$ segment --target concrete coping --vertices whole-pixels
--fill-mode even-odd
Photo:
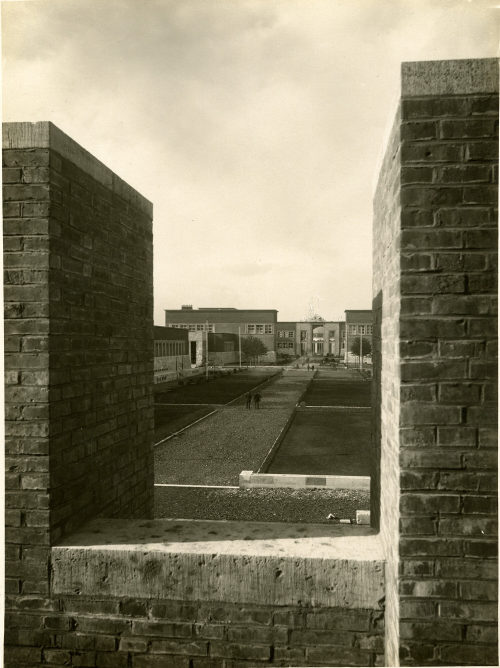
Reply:
[[[384,593],[384,563],[382,549],[378,536],[370,527],[359,525],[328,525],[156,519],[152,520],[118,520],[96,519],[52,549],[52,569],[51,586],[54,594],[69,594],[122,596],[144,598],[161,598],[283,605],[310,605],[330,607],[377,608]]]
[[[483,59],[474,59],[431,61],[403,62],[401,68],[401,97],[414,97],[436,95],[464,95],[476,93],[493,93],[498,92],[499,71],[499,61],[495,58],[487,58]]]
[[[370,490],[370,476],[364,476],[311,475],[297,474],[263,473],[255,473],[252,471],[242,471],[239,476],[239,486],[242,488],[253,488],[257,487],[274,488],[299,488],[340,489],[345,489]]]
[[[153,204],[80,145],[52,123],[47,121],[39,122],[11,122],[2,124],[2,143],[3,149],[27,149],[44,148],[52,150],[71,162],[97,181],[114,192],[118,196],[153,219]]]

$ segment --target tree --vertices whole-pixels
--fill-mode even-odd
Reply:
[[[351,342],[350,352],[356,356],[360,357],[361,353],[363,358],[367,355],[371,354],[372,350],[371,342],[369,338],[363,336],[362,345],[360,337],[355,337]]]
[[[252,361],[253,359],[254,364],[258,364],[259,356],[264,354],[268,352],[268,350],[264,343],[257,337],[249,336],[241,339],[241,350],[243,355],[247,360]]]

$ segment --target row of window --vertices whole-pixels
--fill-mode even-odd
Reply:
[[[280,348],[287,348],[292,349],[295,347],[293,342],[278,342],[277,347]]]
[[[272,324],[246,324],[246,334],[274,334],[274,328]]]
[[[162,340],[158,341],[155,341],[155,345],[154,352],[155,357],[166,357],[180,355],[186,355],[188,354],[186,342],[182,341],[173,341]]]
[[[294,338],[295,336],[295,331],[292,331],[278,330],[277,334],[279,338]]]
[[[365,325],[361,324],[363,325],[349,325],[349,334],[367,334],[371,335],[373,331],[373,326],[371,325]]]
[[[192,331],[207,331],[207,324],[201,324],[189,323],[191,324],[183,323],[168,323],[166,326],[174,328],[185,329]],[[208,326],[208,331],[213,333],[214,329],[214,325],[209,323]]]

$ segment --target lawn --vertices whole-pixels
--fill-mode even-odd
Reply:
[[[356,381],[318,378],[314,380],[311,384],[303,399],[307,405],[324,406],[371,406],[371,381]]]
[[[341,409],[342,410],[328,409],[320,410],[308,409],[298,410],[267,472],[272,473],[284,473],[320,475],[370,475],[371,419],[371,410]]]
[[[222,376],[207,382],[202,378],[200,383],[173,387],[167,391],[155,389],[155,441],[157,442],[213,411],[219,405],[224,404],[247,392],[273,375],[275,371],[254,369]],[[245,401],[242,397],[241,402]]]
[[[229,374],[205,381],[204,376],[199,377],[199,383],[173,387],[167,391],[155,389],[155,403],[196,404],[224,404],[244,393],[278,372],[278,370],[269,370],[249,369],[251,370]]]

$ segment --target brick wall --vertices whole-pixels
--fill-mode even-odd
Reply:
[[[146,517],[151,511],[153,476],[151,446],[154,427],[151,382],[153,372],[152,281],[152,243],[151,216],[147,206],[139,206],[116,187],[109,188],[75,165],[72,159],[52,150],[50,157],[50,197],[52,206],[50,220],[50,397],[50,482],[53,513],[51,527],[55,539],[97,514],[113,517]]]
[[[399,644],[402,665],[449,664],[497,664],[497,523],[496,385],[497,199],[498,62],[490,60],[403,64],[401,115],[400,194],[400,299],[399,338],[400,370],[399,448],[400,528],[389,540],[399,540],[399,582],[387,582],[386,600],[399,597],[399,628],[395,631],[388,620],[387,651]],[[389,224],[379,204],[375,218],[375,240]],[[381,435],[382,460],[393,451],[393,442]],[[382,247],[375,248],[375,267],[383,258]],[[380,182],[388,178],[384,171]],[[382,356],[382,379],[385,360]]]
[[[37,644],[37,630],[43,626],[42,609],[51,610],[49,566],[50,545],[90,517],[100,514],[119,517],[147,516],[152,510],[152,379],[153,375],[152,294],[152,241],[150,204],[50,123],[22,123],[3,126],[5,355],[6,459],[6,594],[6,643]],[[12,612],[19,607],[37,610],[38,622],[26,630],[18,613]]]
[[[397,539],[399,520],[399,387],[400,383],[399,362],[399,315],[400,309],[399,286],[400,262],[399,253],[400,193],[400,117],[398,110],[388,144],[376,193],[374,214],[377,227],[373,237],[373,348],[373,395],[372,400],[374,421],[372,431],[373,446],[372,457],[371,496],[372,524],[379,529],[384,547],[386,562],[386,585],[385,620],[388,643],[386,647],[386,658],[390,665],[394,665],[398,652],[399,599],[397,593],[399,546]]]
[[[27,596],[48,595],[49,515],[49,381],[48,364],[49,320],[49,187],[48,183],[49,155],[48,147],[29,150],[3,150],[4,279],[5,447],[5,577],[5,595],[22,593]]]
[[[383,624],[378,613],[372,610],[347,610],[343,608],[317,609],[222,603],[195,603],[172,600],[93,598],[74,596],[48,600],[42,616],[29,608],[26,601],[12,616],[16,623],[16,629],[8,630],[6,640],[13,645],[6,647],[5,659],[8,666],[56,665],[137,668],[239,668],[264,665],[287,666],[334,666],[353,665],[366,666],[383,665]]]
[[[56,556],[61,541],[87,520],[104,515],[119,534],[132,523],[119,518],[148,517],[152,498],[152,412],[153,356],[151,207],[148,202],[50,123],[35,124],[7,124],[4,128],[4,195],[6,398],[6,522],[5,666],[10,667],[58,665],[137,668],[144,666],[233,668],[258,665],[383,665],[383,610],[378,602],[384,585],[381,564],[373,581],[377,595],[353,608],[351,591],[336,571],[344,569],[366,599],[368,586],[357,551],[352,567],[339,553],[330,586],[315,594],[310,584],[318,578],[305,575],[300,562],[291,557],[289,567],[301,577],[307,596],[296,605],[245,602],[245,593],[235,590],[231,601],[217,600],[218,588],[207,575],[206,587],[216,587],[212,601],[163,600],[154,596],[137,599],[104,593],[108,579],[117,578],[118,555],[104,562],[92,592],[83,562],[71,579],[70,593],[56,593]],[[161,578],[161,564],[140,565],[135,549],[122,545],[121,557],[128,548],[132,569],[163,592],[172,591],[172,577]],[[275,587],[282,573],[268,561],[265,573]],[[334,595],[346,605],[340,608],[314,600]],[[94,542],[104,531],[91,529],[89,541]],[[137,547],[141,555],[149,556],[146,540]],[[129,596],[129,579],[119,580]],[[195,560],[213,563],[212,554]],[[318,549],[324,549],[324,538],[318,537]],[[244,566],[255,564],[249,555]],[[151,541],[159,539],[153,527]]]

